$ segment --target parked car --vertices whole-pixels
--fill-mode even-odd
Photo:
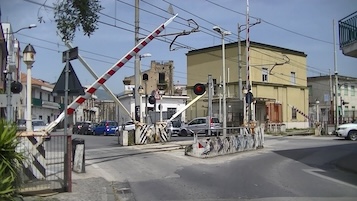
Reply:
[[[338,126],[336,133],[336,134],[338,137],[342,137],[349,140],[356,141],[357,139],[357,123],[349,123],[347,124],[343,124]]]
[[[93,134],[93,132],[92,123],[90,122],[82,122],[81,128],[79,129],[78,134],[84,135]]]
[[[118,124],[117,122],[113,121],[102,121],[97,125],[93,131],[93,134],[96,135],[119,135]]]
[[[33,119],[32,122],[32,130],[35,132],[39,132],[44,131],[47,125],[43,120],[39,119]],[[45,138],[45,140],[49,140],[51,139],[51,135],[49,134],[47,134]]]
[[[38,131],[44,131],[44,130],[46,127],[46,125],[44,121],[40,119],[34,119],[36,120],[32,120],[32,125],[33,131],[37,132]]]
[[[210,120],[209,117],[198,117],[196,118],[195,118],[186,124],[182,125],[180,131],[180,136],[184,136],[191,135],[191,136],[195,133],[199,134],[203,134],[201,133],[208,135],[208,126],[210,126],[211,130],[211,134],[214,135],[218,134],[220,135],[222,131],[222,128],[218,118],[214,117],[213,116]],[[209,125],[208,123],[209,121]]]
[[[24,119],[18,119],[16,123],[17,125],[17,131],[26,131],[26,120]]]
[[[166,132],[171,136],[176,135],[180,135],[181,127],[182,123],[181,120],[173,120],[168,122],[167,123]]]
[[[120,125],[118,129],[119,129],[119,131],[125,130],[127,131],[131,130],[135,130],[135,123],[132,121],[128,121],[126,122],[122,125]]]
[[[72,130],[72,134],[79,134],[79,130],[81,129],[83,122],[76,122],[73,127]]]

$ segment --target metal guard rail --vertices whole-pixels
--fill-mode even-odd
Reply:
[[[355,42],[357,42],[357,11],[353,13],[338,21],[339,25],[339,45],[341,49],[346,46],[351,44]]]

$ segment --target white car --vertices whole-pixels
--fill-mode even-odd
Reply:
[[[340,137],[354,141],[357,140],[357,123],[350,123],[346,124],[343,124],[339,126],[338,127],[336,133],[337,136]]]
[[[46,127],[46,125],[43,120],[39,119],[35,119],[37,120],[32,120],[32,123],[33,131],[37,132],[40,131],[44,131],[44,130]]]
[[[124,126],[124,130],[128,131],[133,130],[135,130],[135,123],[131,121],[129,121],[125,123]],[[123,125],[120,125],[118,129],[120,130],[118,131],[122,131],[123,129]]]

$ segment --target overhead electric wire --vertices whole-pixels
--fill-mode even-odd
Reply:
[[[160,17],[166,19],[165,17],[159,15],[152,12],[150,12],[146,10],[143,11],[149,12],[149,13]],[[120,28],[121,30],[121,27],[116,26],[109,23],[104,23],[107,25],[112,26],[116,28]],[[117,1],[130,5],[131,6],[133,6],[125,2],[118,0]],[[133,32],[134,31],[127,29],[123,29],[127,31]],[[195,49],[197,48],[193,48],[185,45],[185,47],[189,47],[191,49]],[[167,41],[161,40],[164,42],[168,43]],[[213,35],[215,36],[213,37],[219,37],[217,36]],[[29,1],[30,2],[29,0],[25,0],[25,1]],[[267,56],[271,56],[272,57],[271,55],[267,55]],[[126,24],[130,24],[130,25],[132,24],[128,23]],[[42,3],[41,5],[43,6]],[[142,8],[141,10],[143,10]],[[117,18],[116,20],[118,20]],[[213,24],[212,22],[211,24]],[[107,16],[108,18],[108,15]]]
[[[283,30],[300,36],[314,40],[321,42],[330,44],[334,45],[333,42],[323,40],[313,37],[303,34],[297,32],[272,23],[265,20],[264,19],[255,17],[250,15],[249,17],[257,19],[261,19],[261,21],[266,23],[267,24]],[[214,2],[213,2],[210,0],[205,0],[208,2],[212,4],[227,10],[238,14],[246,16],[246,14],[244,13],[239,12],[223,6]]]

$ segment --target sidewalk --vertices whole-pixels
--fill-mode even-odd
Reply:
[[[23,201],[82,201],[119,201],[114,192],[111,183],[100,177],[95,178],[77,179],[73,179],[72,186],[72,192],[70,193],[66,192],[62,193],[55,193],[57,192],[52,193],[30,196],[23,197]]]

